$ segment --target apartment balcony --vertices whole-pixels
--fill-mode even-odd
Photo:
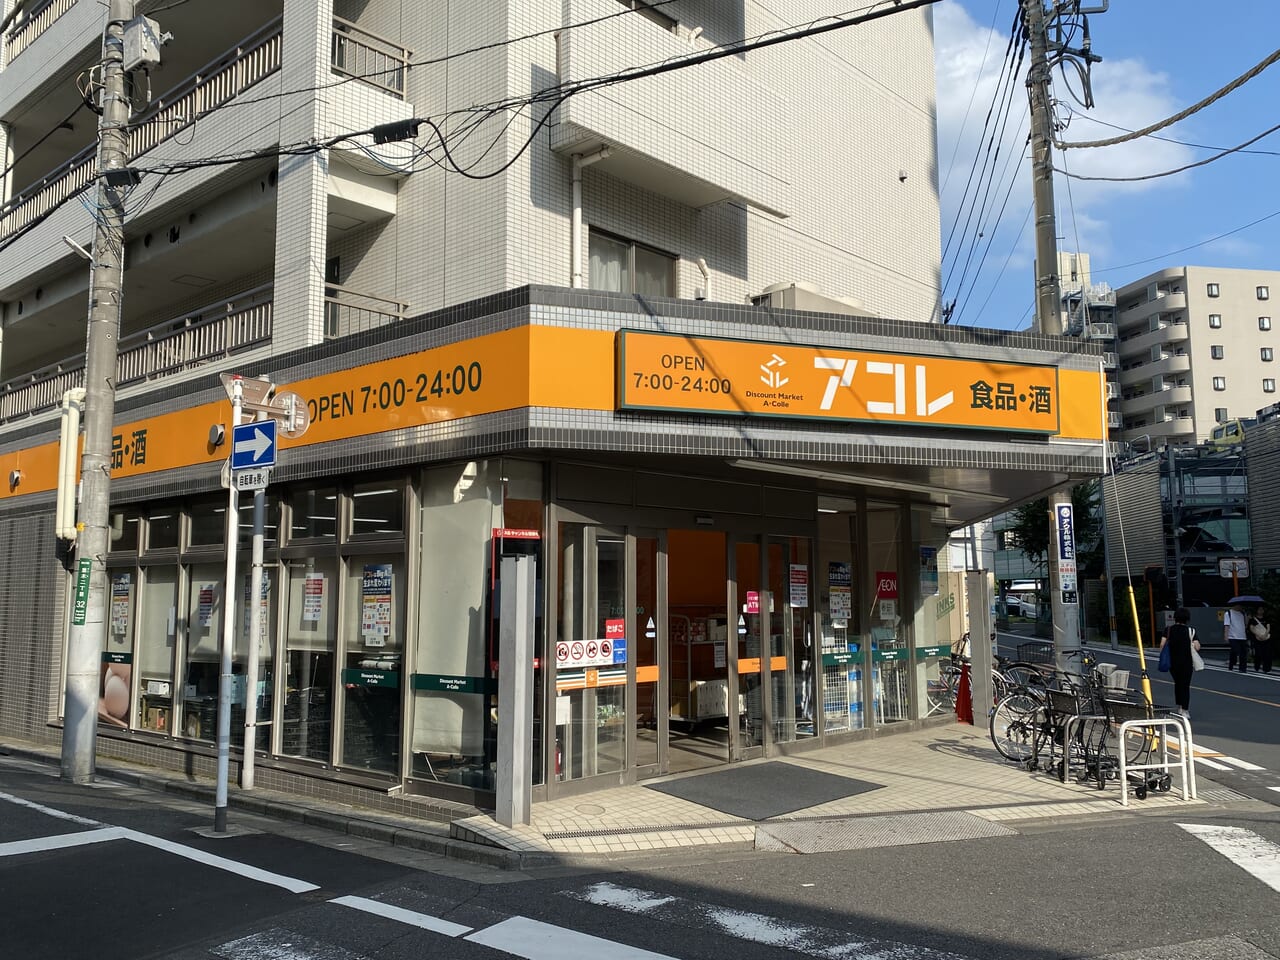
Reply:
[[[786,100],[758,80],[740,58],[726,57],[696,67],[635,80],[572,96],[559,107],[559,123],[550,128],[552,148],[563,155],[587,154],[607,145],[611,154],[591,167],[694,208],[733,198],[781,217],[789,213],[791,174],[786,161],[797,145],[788,142]],[[565,0],[565,23],[606,22],[566,30],[559,35],[560,83],[572,83],[694,54],[699,49],[677,34],[643,17],[610,17],[618,11],[616,0]],[[721,103],[734,105],[732,109],[717,109]]]
[[[1117,412],[1109,412],[1107,415],[1107,425],[1109,430],[1115,430],[1120,429],[1123,425],[1123,416]]]
[[[155,98],[151,107],[131,124],[128,136],[127,155],[132,160],[194,125],[198,119],[229,102],[280,68],[282,29],[278,18],[161,97]],[[52,171],[14,196],[0,208],[0,240],[12,235],[47,215],[94,182],[96,178],[96,144],[90,144]]]
[[[75,5],[76,0],[44,0],[44,2],[31,2],[29,11],[25,17],[20,17],[17,23],[5,34],[4,42],[7,55],[6,62],[11,63],[54,23]]]
[[[1146,412],[1153,409],[1157,406],[1165,406],[1191,403],[1193,395],[1191,387],[1173,387],[1122,400],[1118,407],[1120,413],[1130,416]]]
[[[231,357],[270,345],[273,325],[273,286],[258,287],[121,338],[117,357],[117,387],[123,394],[135,387],[177,377],[198,369],[222,363]],[[79,354],[0,384],[0,422],[11,423],[55,409],[67,390],[84,385],[84,354]],[[330,287],[326,296],[325,328],[327,337],[338,337],[403,320],[409,304],[341,287]]]
[[[1130,330],[1136,325],[1148,321],[1151,316],[1158,313],[1185,310],[1187,306],[1185,293],[1161,293],[1153,299],[1139,302],[1129,307],[1120,309],[1116,315],[1121,331]]]
[[[1191,361],[1189,356],[1183,355],[1170,355],[1159,361],[1145,363],[1127,370],[1121,370],[1117,376],[1122,386],[1130,386],[1158,376],[1174,374],[1187,373],[1191,368]]]
[[[1114,381],[1108,380],[1105,384],[1105,396],[1107,400],[1114,400],[1118,399],[1123,395],[1119,384]]]
[[[1089,339],[1100,340],[1114,340],[1117,335],[1117,329],[1115,324],[1106,322],[1092,322],[1088,325],[1087,334]]]
[[[1127,358],[1149,352],[1152,347],[1163,347],[1170,344],[1184,342],[1188,339],[1188,325],[1184,322],[1163,324],[1158,328],[1125,340],[1119,345],[1121,353]]]
[[[1117,354],[1113,352],[1104,352],[1102,356],[1102,365],[1104,370],[1109,371],[1113,371],[1117,369],[1119,365],[1119,358]]]

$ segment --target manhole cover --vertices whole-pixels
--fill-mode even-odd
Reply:
[[[585,815],[600,815],[605,813],[605,807],[595,804],[586,803],[575,806],[575,812]]]

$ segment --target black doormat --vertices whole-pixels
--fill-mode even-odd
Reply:
[[[646,784],[648,788],[732,815],[751,820],[765,820],[834,800],[880,789],[883,785],[826,773],[784,762],[775,761],[731,768],[670,781]]]

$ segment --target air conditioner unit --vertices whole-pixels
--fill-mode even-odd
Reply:
[[[757,295],[750,297],[753,305],[773,308],[837,314],[852,316],[871,317],[879,316],[854,299],[829,296],[820,292],[813,285],[801,282],[774,283]]]

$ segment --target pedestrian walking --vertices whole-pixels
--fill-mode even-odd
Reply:
[[[1190,719],[1189,707],[1190,685],[1194,669],[1192,658],[1192,649],[1199,651],[1200,645],[1193,628],[1189,626],[1190,615],[1188,609],[1180,608],[1175,611],[1174,622],[1161,637],[1159,650],[1163,651],[1167,644],[1169,648],[1170,675],[1174,685],[1174,697],[1176,705],[1186,718]]]
[[[1248,627],[1250,635],[1249,639],[1252,647],[1255,670],[1270,674],[1273,664],[1273,643],[1269,623],[1269,618],[1264,607],[1258,607],[1250,618]]]
[[[1238,660],[1240,672],[1247,672],[1248,658],[1248,615],[1245,607],[1237,603],[1232,603],[1225,612],[1223,620],[1224,640],[1229,645],[1229,657],[1228,670],[1234,670]]]

